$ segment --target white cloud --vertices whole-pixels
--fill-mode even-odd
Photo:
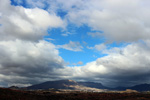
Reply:
[[[106,45],[104,44],[97,44],[99,45],[95,45],[94,48],[99,51],[102,51],[100,50],[106,49]]]
[[[24,84],[29,83],[31,84],[37,82],[42,81],[46,78],[50,80],[51,79],[56,78],[55,75],[54,69],[63,68],[64,64],[64,63],[63,59],[59,56],[59,53],[55,46],[51,43],[43,41],[39,41],[38,43],[34,42],[30,42],[18,40],[14,41],[0,41],[0,52],[1,50],[0,57],[0,76],[2,76],[1,81],[4,81],[9,83],[7,84],[15,83]],[[38,78],[41,80],[34,80],[34,78]],[[57,79],[59,76],[58,74]]]
[[[128,42],[135,41],[143,39],[148,39],[150,38],[149,31],[150,33],[149,17],[150,13],[148,12],[149,6],[145,6],[146,2],[148,5],[150,2],[146,0],[135,0],[131,2],[130,0],[121,1],[119,0],[95,0],[94,2],[89,0],[90,1],[88,1],[82,5],[81,9],[70,11],[67,15],[70,21],[77,24],[78,25],[87,24],[96,30],[104,31],[104,33],[103,34],[108,38],[114,41],[114,40],[121,41],[126,41]]]
[[[59,77],[58,73],[56,76],[57,70],[54,69],[56,69],[63,68],[65,64],[64,63],[63,59],[59,56],[59,52],[56,48],[54,44],[50,43],[51,42],[42,41],[43,37],[46,33],[47,28],[55,28],[59,27],[63,28],[65,27],[64,22],[61,18],[57,16],[53,13],[53,14],[41,9],[37,8],[30,9],[24,8],[20,6],[14,6],[10,5],[10,1],[8,0],[0,0],[0,25],[1,23],[0,30],[0,81],[0,85],[5,86],[14,85],[12,84],[25,85],[34,84],[38,82],[42,82],[47,80],[60,78]]]
[[[98,58],[96,61],[90,62],[83,66],[70,68],[71,69],[66,68],[66,70],[70,70],[72,76],[69,76],[75,79],[83,79],[87,80],[98,81],[110,86],[116,86],[120,85],[124,86],[136,84],[140,84],[143,82],[150,82],[149,79],[149,75],[150,69],[149,64],[150,66],[149,60],[150,62],[150,51],[149,53],[150,48],[149,41],[146,41],[142,43],[141,42],[137,43],[134,43],[130,44],[123,48],[119,49],[119,48],[109,51],[109,55],[104,57]],[[118,50],[115,52],[113,51]]]
[[[66,37],[70,35],[73,35],[73,33],[68,32],[61,34],[61,35]]]
[[[101,43],[103,44],[98,44],[93,47],[86,47],[89,49],[93,49],[99,51],[101,51],[107,48],[105,44]]]
[[[46,31],[48,28],[65,27],[65,25],[61,18],[55,15],[56,14],[51,14],[44,10],[38,8],[30,9],[24,8],[20,6],[12,6],[10,5],[10,1],[6,0],[4,3],[2,0],[0,2],[0,11],[2,14],[1,13],[0,24],[1,24],[0,31],[0,38],[1,40],[20,39],[28,40],[32,41],[36,41],[43,38],[44,35],[46,35]]]
[[[61,45],[57,45],[58,48],[61,48],[72,51],[82,51],[82,47],[83,48],[80,44],[79,42],[68,41],[70,42],[67,44]]]
[[[96,38],[101,38],[102,37],[102,33],[98,32],[94,32],[96,33],[88,33],[88,35]]]
[[[130,42],[140,40],[145,40],[150,38],[149,31],[150,33],[150,26],[149,22],[150,18],[147,16],[150,16],[150,15],[149,11],[150,7],[148,6],[150,3],[148,0],[132,0],[134,1],[128,0],[93,0],[95,1],[90,0],[84,1],[86,0],[79,0],[73,1],[75,0],[68,0],[70,1],[66,2],[63,0],[58,0],[54,1],[50,0],[49,1],[43,0],[42,1],[38,0],[38,1],[33,4],[38,4],[37,2],[39,2],[45,4],[45,2],[50,5],[48,11],[53,12],[57,12],[57,10],[61,8],[64,11],[68,13],[65,17],[66,21],[69,22],[75,23],[77,25],[81,25],[85,24],[89,26],[94,30],[103,31],[103,35],[106,36],[109,41],[125,41]]]

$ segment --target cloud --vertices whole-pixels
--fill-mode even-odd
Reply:
[[[73,35],[73,33],[68,32],[61,34],[61,35],[66,37],[70,35]]]
[[[82,65],[83,63],[84,62],[80,61],[76,64]]]
[[[98,51],[101,51],[107,48],[105,44],[101,43],[103,44],[98,44],[93,47],[86,47],[89,49],[94,49]]]
[[[100,38],[102,37],[102,33],[96,32],[94,33],[88,33],[88,35],[93,37]]]
[[[55,74],[54,69],[63,68],[64,64],[64,63],[63,59],[59,56],[59,53],[55,46],[51,43],[44,41],[39,41],[38,43],[34,42],[29,42],[18,40],[14,41],[0,41],[0,52],[1,50],[0,57],[0,71],[1,81],[4,80],[9,84],[14,83],[18,83],[23,84],[23,82],[32,84],[39,81],[43,81],[46,78],[51,79],[55,78]],[[41,79],[39,80],[35,80],[36,78]],[[59,77],[58,75],[57,77]]]
[[[24,86],[41,82],[52,79],[51,80],[59,78],[59,74],[56,75],[57,71],[56,69],[63,68],[65,65],[64,60],[59,56],[59,52],[56,47],[55,45],[50,42],[46,42],[43,38],[46,34],[47,33],[47,29],[56,28],[65,28],[65,24],[63,20],[54,13],[49,13],[48,11],[38,8],[25,8],[21,6],[12,6],[10,0],[0,0],[0,54],[0,85],[3,86],[17,85]],[[21,2],[17,2],[18,4],[23,3]],[[50,37],[49,40],[53,40]]]
[[[149,22],[150,18],[147,16],[150,16],[150,15],[149,11],[150,7],[148,6],[150,3],[148,0],[133,0],[135,1],[127,0],[122,0],[124,1],[116,0],[93,0],[95,1],[87,0],[88,1],[81,0],[77,0],[75,1],[71,0],[67,2],[63,0],[58,0],[54,1],[50,0],[51,1],[41,0],[43,1],[38,0],[38,2],[45,4],[45,2],[50,5],[48,7],[48,11],[53,12],[53,11],[57,13],[58,9],[63,9],[61,10],[67,12],[66,16],[65,14],[65,19],[67,22],[71,22],[79,26],[85,24],[89,26],[94,30],[103,31],[102,35],[106,37],[110,41],[121,41],[129,42],[141,40],[145,40],[150,38],[149,31],[150,33],[150,26]],[[89,35],[93,36],[97,36],[100,37],[98,33],[93,34],[89,33]],[[36,1],[34,4],[38,4]]]
[[[1,0],[0,1],[0,10],[1,14],[0,23],[1,24],[0,31],[0,39],[3,40],[10,40],[20,39],[25,40],[36,41],[43,38],[44,35],[46,35],[46,31],[48,28],[52,28],[63,27],[65,26],[63,20],[59,17],[54,14],[51,14],[44,10],[37,8],[30,9],[24,8],[20,6],[14,6],[10,5],[10,1],[8,0],[7,0],[4,2]]]
[[[103,35],[107,37],[110,41],[125,41],[130,42],[140,40],[142,39],[145,40],[150,38],[149,32],[150,32],[149,18],[145,16],[149,16],[150,14],[148,11],[149,7],[150,6],[145,6],[146,2],[148,5],[150,2],[146,0],[142,1],[143,0],[136,0],[133,2],[132,2],[129,0],[122,1],[116,0],[96,0],[93,2],[89,0],[90,1],[88,1],[82,5],[81,9],[74,10],[69,12],[67,16],[70,21],[78,25],[87,24],[91,27],[96,30],[99,30],[104,32]]]
[[[76,63],[69,64],[67,65],[71,65],[71,67],[79,65],[83,65],[83,63],[84,62],[80,61]]]
[[[70,42],[67,44],[61,45],[57,45],[58,48],[61,48],[72,51],[82,51],[82,47],[83,48],[80,44],[79,42],[68,41]]]
[[[78,80],[82,79],[86,80],[102,82],[104,84],[110,86],[126,86],[136,84],[140,84],[144,82],[145,84],[145,82],[150,83],[149,79],[150,66],[149,68],[150,62],[149,64],[150,58],[150,51],[149,53],[150,48],[149,41],[145,41],[145,42],[134,43],[130,44],[123,48],[114,48],[114,50],[110,50],[108,56],[102,57],[97,59],[96,61],[90,62],[83,66],[70,68],[66,68],[66,71],[70,70],[69,71],[68,76],[71,72],[72,73],[70,77],[71,77]]]
[[[127,0],[93,0],[95,1],[87,0],[88,1],[80,0],[71,0],[67,1],[61,0],[37,0],[36,2],[33,0],[26,0],[29,8],[25,8],[20,6],[11,6],[9,0],[0,0],[0,67],[0,86],[5,86],[14,84],[19,85],[28,85],[50,80],[57,79],[70,79],[102,82],[110,86],[126,85],[130,85],[149,82],[149,77],[150,67],[149,69],[150,54],[149,49],[150,51],[150,33],[149,35],[150,29],[150,19],[149,6],[150,2],[147,0],[133,0],[135,1]],[[64,28],[68,23],[75,24],[78,26],[83,25],[88,25],[93,30],[99,31],[103,31],[103,33],[89,33],[87,34],[93,37],[99,37],[104,36],[110,41],[119,41],[132,42],[125,47],[120,48],[116,47],[107,50],[107,47],[103,44],[98,44],[93,47],[89,47],[90,49],[94,49],[98,51],[103,51],[107,56],[99,58],[95,61],[90,62],[84,65],[77,66],[71,67],[65,66],[65,62],[63,60],[59,55],[59,51],[56,49],[61,48],[72,51],[82,51],[83,48],[79,42],[75,42],[71,41],[67,44],[54,46],[56,45],[49,42],[42,40],[45,35],[48,28],[55,28],[59,27]],[[61,9],[63,12],[67,12],[63,20],[57,15],[57,11]],[[47,4],[47,11],[39,8],[45,8]],[[143,41],[136,42],[141,39]],[[82,62],[78,62],[78,64],[82,64]],[[18,2],[19,5],[22,2]],[[70,34],[64,34],[66,36]]]

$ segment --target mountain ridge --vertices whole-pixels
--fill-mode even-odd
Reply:
[[[112,88],[105,86],[100,83],[94,82],[77,82],[73,80],[59,80],[55,81],[49,81],[38,84],[36,84],[25,88],[34,90],[41,89],[48,89],[52,88],[57,89],[70,89],[75,90],[76,87],[80,88],[84,87],[85,88],[105,89],[112,91],[110,90],[114,91],[112,90],[120,91],[124,90],[129,89],[140,91],[150,91],[150,84],[142,84],[136,85],[129,87],[120,87]]]
[[[73,80],[58,80],[56,81],[49,81],[38,84],[37,84],[27,87],[27,89],[34,89],[32,90],[41,89],[48,89],[52,88],[59,89],[76,89],[74,87],[78,86],[83,87],[95,88],[100,89],[108,89],[108,87],[104,86],[100,83],[92,82],[77,82]]]

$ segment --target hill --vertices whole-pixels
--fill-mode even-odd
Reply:
[[[57,89],[64,89],[79,90],[84,90],[84,89],[88,91],[88,90],[91,91],[96,91],[94,90],[98,91],[107,90],[105,89],[110,90],[123,91],[127,89],[130,89],[140,91],[150,91],[150,84],[143,84],[137,85],[130,87],[122,87],[110,88],[105,86],[100,83],[90,82],[78,82],[71,80],[58,80],[56,81],[49,81],[42,83],[34,85],[27,87],[27,89],[37,90],[38,89],[42,89],[47,90],[52,88]],[[97,89],[102,89],[100,90],[95,90]]]
[[[27,87],[27,89],[37,90],[38,89],[44,89],[46,90],[51,88],[60,89],[67,89],[78,90],[82,90],[86,89],[84,90],[95,91],[93,90],[99,91],[96,89],[108,89],[108,87],[104,86],[100,83],[90,82],[78,82],[71,80],[59,80],[57,81],[50,81],[34,85]]]

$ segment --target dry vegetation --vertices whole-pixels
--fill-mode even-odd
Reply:
[[[79,92],[75,91],[77,92],[64,93],[60,92],[56,93],[55,91],[51,92],[53,91],[28,91],[14,90],[2,88],[0,90],[0,100],[150,100],[150,94],[146,93],[98,93],[86,92],[88,93],[84,92]]]

